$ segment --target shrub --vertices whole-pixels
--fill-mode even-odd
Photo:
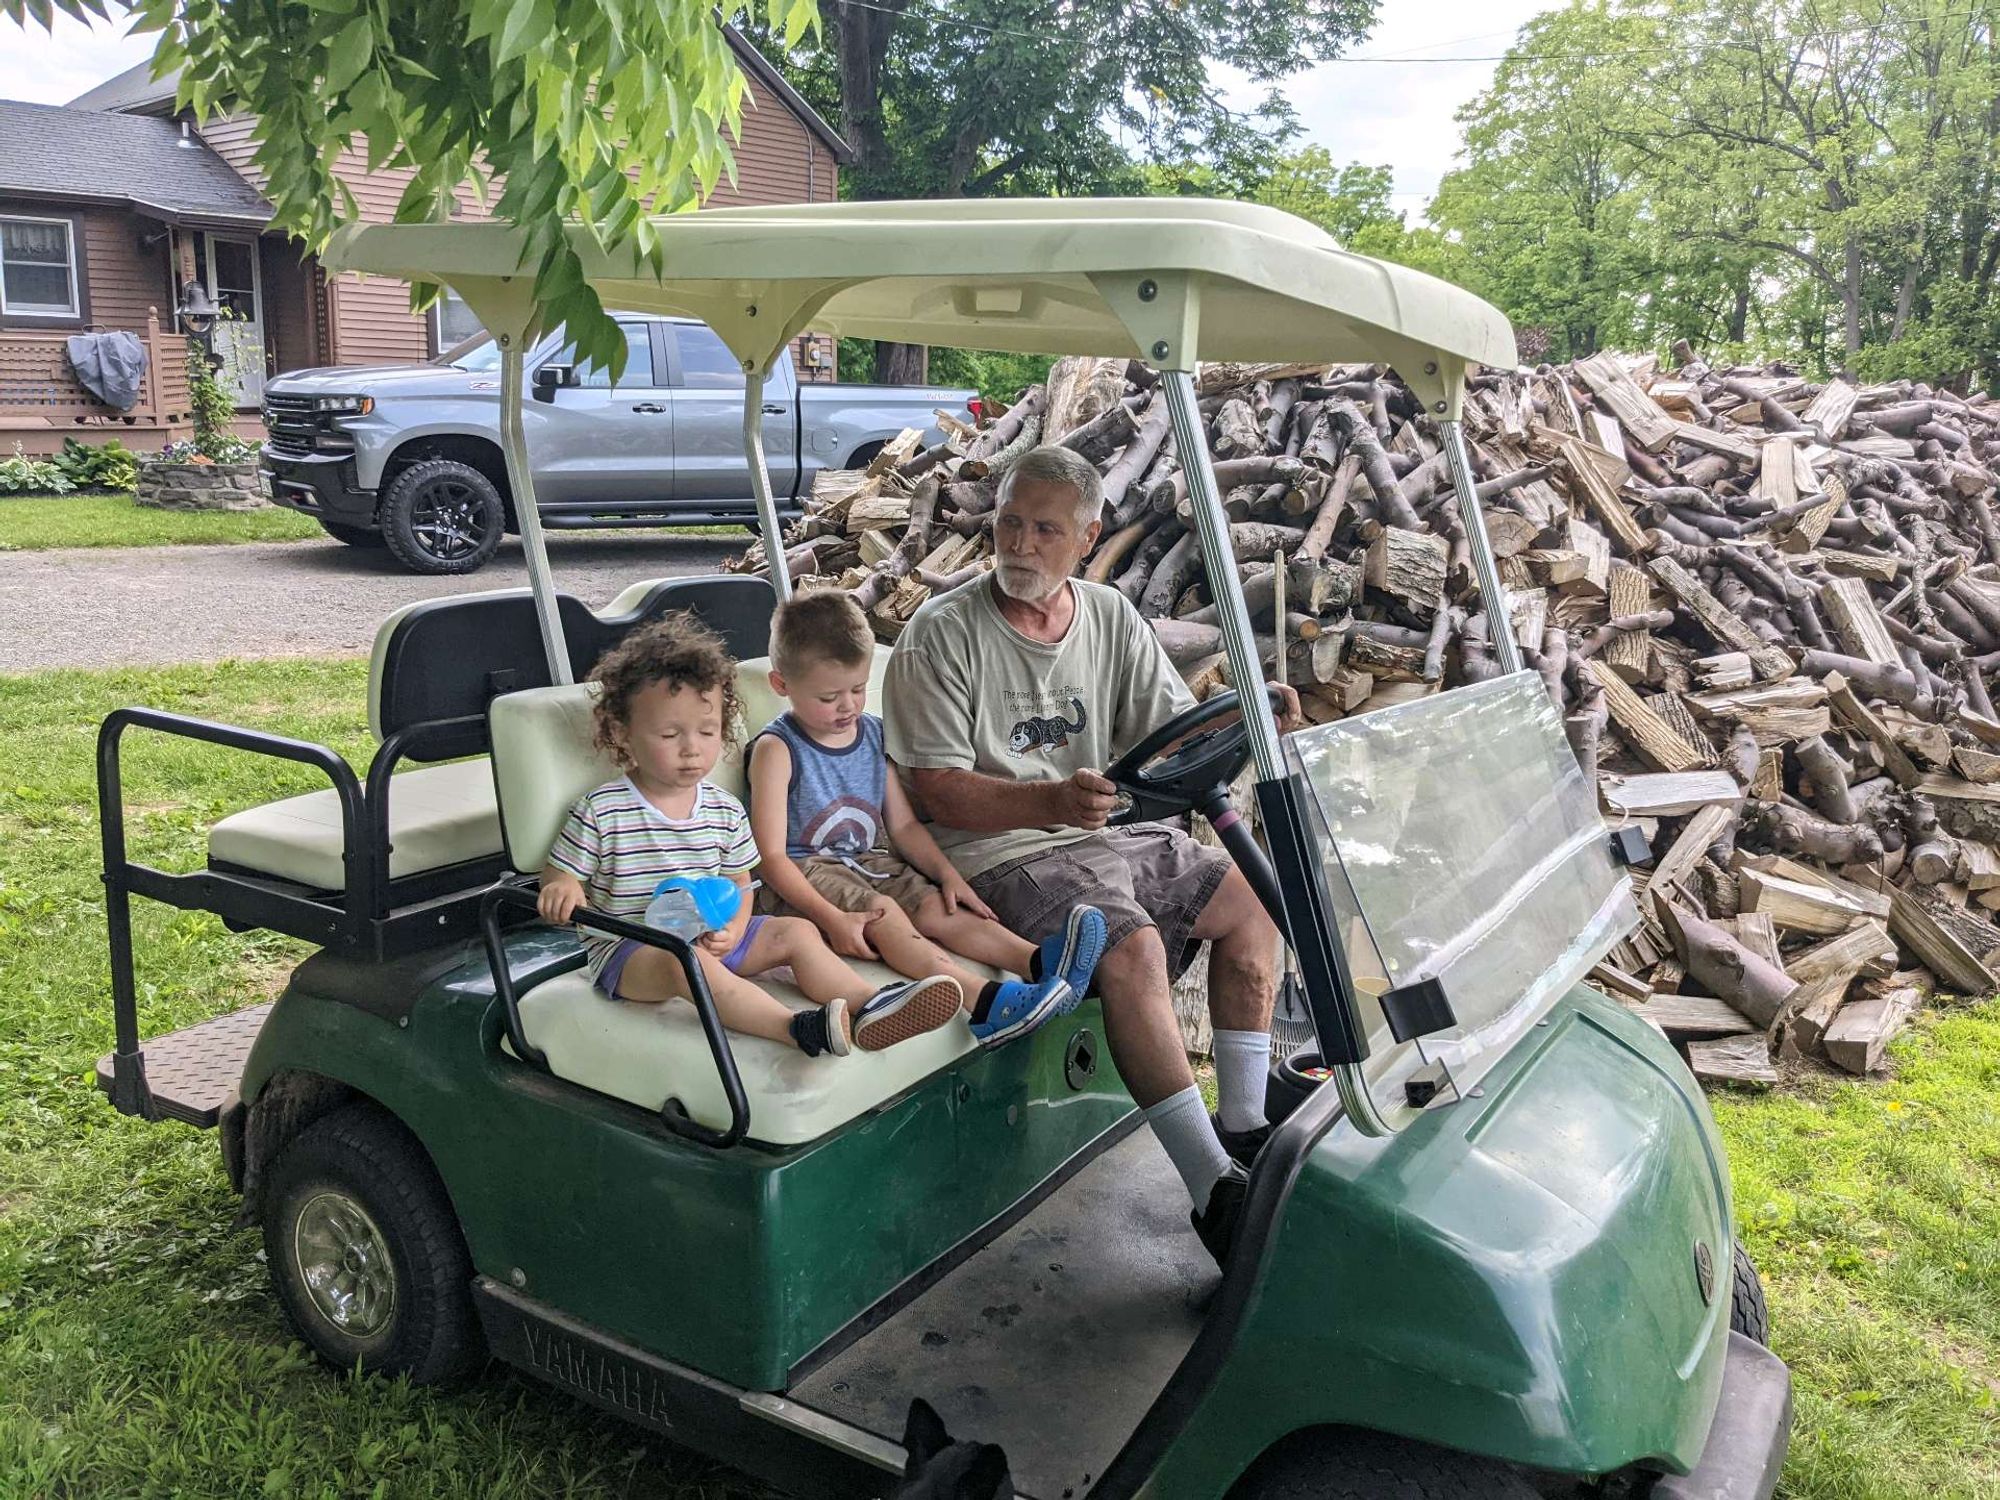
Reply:
[[[65,438],[62,452],[50,461],[76,489],[108,490],[130,492],[136,484],[138,456],[115,437],[95,448],[71,437]]]
[[[0,459],[0,494],[68,494],[76,487],[55,462],[26,456],[21,443],[15,442],[12,456]]]

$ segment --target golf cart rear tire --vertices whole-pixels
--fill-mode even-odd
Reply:
[[[1511,1467],[1488,1460],[1379,1433],[1356,1430],[1328,1430],[1298,1435],[1265,1455],[1230,1491],[1230,1500],[1539,1500],[1539,1491]]]
[[[486,563],[497,548],[507,526],[506,506],[491,479],[471,465],[448,459],[433,459],[415,463],[400,471],[388,485],[380,505],[379,522],[384,542],[395,559],[413,572],[430,575],[460,575],[474,572]],[[420,511],[438,502],[440,488],[449,492],[450,501],[465,505],[468,523],[479,533],[473,545],[461,553],[443,554],[427,544],[421,532]]]
[[[364,549],[382,548],[385,544],[385,539],[377,529],[348,525],[317,518],[318,523],[329,536],[347,545]]]
[[[430,1160],[405,1129],[376,1105],[357,1102],[319,1118],[286,1147],[275,1164],[263,1201],[262,1225],[268,1268],[281,1305],[303,1341],[336,1369],[408,1376],[414,1384],[433,1384],[474,1370],[486,1354],[470,1292],[472,1268],[453,1208]],[[300,1224],[309,1211],[329,1203],[357,1206],[385,1252],[393,1275],[385,1319],[359,1336],[337,1325],[319,1305],[300,1265],[312,1253],[304,1247]]]
[[[1734,1244],[1730,1328],[1762,1346],[1768,1347],[1769,1316],[1760,1276],[1742,1244]]]

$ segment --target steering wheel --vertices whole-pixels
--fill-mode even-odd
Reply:
[[[1247,728],[1242,718],[1239,692],[1227,689],[1178,714],[1140,741],[1103,773],[1128,801],[1108,821],[1111,826],[1164,819],[1198,807],[1205,811],[1219,797],[1225,800],[1227,792],[1250,758]],[[1284,696],[1273,685],[1265,685],[1275,715],[1286,711]]]

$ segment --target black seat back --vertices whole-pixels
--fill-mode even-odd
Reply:
[[[485,708],[499,694],[551,684],[531,593],[525,588],[461,598],[431,600],[404,613],[382,650],[377,691],[377,731],[384,741],[401,731],[442,720],[467,719],[474,721],[450,732],[426,737],[408,759],[440,761],[488,751]],[[677,610],[691,610],[720,635],[738,659],[766,655],[775,595],[769,582],[762,578],[719,576],[664,580],[644,594],[631,610],[601,617],[571,595],[557,596],[573,677],[581,681],[604,654],[634,628]]]

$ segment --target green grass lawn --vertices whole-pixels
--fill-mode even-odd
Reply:
[[[94,1059],[110,1046],[91,755],[96,722],[110,708],[134,701],[271,728],[365,755],[362,662],[281,662],[0,678],[0,1026],[0,1496],[33,1496],[547,1497],[748,1500],[756,1487],[545,1388],[494,1369],[475,1386],[437,1392],[321,1371],[290,1338],[267,1288],[256,1233],[227,1228],[234,1209],[211,1134],[117,1117],[89,1082]],[[1820,1083],[1781,1097],[1722,1097],[1716,1107],[1732,1149],[1742,1230],[1768,1281],[1776,1345],[1798,1379],[1798,1422],[1783,1494],[1793,1500],[1876,1500],[2000,1496],[2000,1003],[1929,1016],[1898,1049],[1892,1083]],[[229,934],[214,918],[135,902],[143,1030],[150,1036],[269,995],[304,949],[286,938]],[[204,827],[223,811],[313,784],[294,768],[134,734],[127,740],[134,855],[180,868],[200,863]]]
[[[278,541],[326,537],[316,522],[295,512],[275,507],[246,511],[171,511],[137,506],[129,496],[120,495],[0,496],[0,551]]]

